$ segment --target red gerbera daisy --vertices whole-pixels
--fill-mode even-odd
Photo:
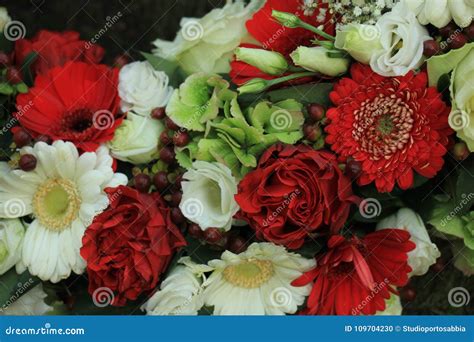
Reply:
[[[292,283],[293,286],[303,286],[315,281],[308,299],[307,308],[301,313],[312,315],[357,315],[361,314],[370,315],[385,309],[385,300],[389,298],[391,293],[397,293],[395,287],[407,285],[408,275],[411,269],[407,262],[408,258],[407,253],[415,248],[415,244],[409,240],[411,235],[407,232],[399,229],[387,229],[368,234],[362,239],[355,237],[348,240],[341,236],[332,236],[328,243],[328,252],[317,258],[317,267],[301,276]]]
[[[330,122],[326,128],[328,135],[326,141],[344,162],[349,156],[361,163],[362,172],[358,180],[359,185],[366,185],[374,181],[379,192],[391,192],[396,182],[404,190],[410,188],[414,181],[414,171],[427,178],[433,178],[443,165],[443,156],[447,152],[448,136],[453,133],[448,124],[450,109],[442,100],[439,92],[434,88],[427,88],[427,76],[424,71],[416,75],[412,72],[403,77],[383,77],[374,73],[367,65],[354,64],[351,71],[352,78],[345,78],[335,85],[334,91],[330,95],[331,100],[337,107],[329,109],[326,115]]]
[[[81,62],[69,62],[63,66],[54,68],[45,74],[37,76],[34,85],[27,94],[20,94],[17,98],[17,111],[14,115],[21,125],[35,138],[39,136],[45,136],[55,140],[64,140],[73,142],[76,146],[85,151],[94,151],[102,143],[112,139],[116,127],[121,123],[122,119],[117,116],[120,101],[117,90],[118,76],[118,70],[109,68],[104,65],[91,65]]]

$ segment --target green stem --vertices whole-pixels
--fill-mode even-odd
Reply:
[[[331,41],[335,41],[335,37],[334,37],[319,29],[310,24],[307,23],[301,20],[299,24],[299,26],[312,32],[317,34],[318,35]]]
[[[306,71],[308,72],[302,72],[293,74],[278,78],[270,80],[267,84],[267,88],[271,87],[278,84],[290,81],[296,79],[305,77],[309,77],[318,75],[318,74],[314,72],[310,72]]]

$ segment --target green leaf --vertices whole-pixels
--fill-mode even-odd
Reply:
[[[23,295],[30,290],[40,282],[38,278],[32,276],[26,271],[21,274],[17,274],[15,269],[13,268],[4,274],[0,278],[0,309],[8,306],[18,299]]]
[[[16,84],[15,87],[18,92],[23,94],[28,92],[29,88],[28,87],[25,83],[18,83],[20,84]]]
[[[7,95],[9,95],[13,94],[15,90],[14,89],[9,83],[0,83],[0,94]]]
[[[428,75],[429,79],[429,86],[437,86],[439,81],[442,76],[449,73],[468,55],[472,48],[474,48],[474,42],[469,44],[465,44],[462,48],[453,50],[445,54],[440,55],[431,57],[427,62]]]

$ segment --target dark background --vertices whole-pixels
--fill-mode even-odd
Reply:
[[[224,4],[225,0],[68,0],[0,0],[0,6],[6,6],[11,17],[22,22],[26,28],[26,37],[30,38],[40,29],[46,29],[59,31],[68,30],[74,30],[80,32],[82,39],[87,41],[94,37],[105,25],[108,17],[112,17],[120,11],[123,16],[96,42],[106,49],[106,62],[110,62],[117,56],[125,53],[130,55],[133,59],[139,58],[139,51],[150,51],[152,47],[151,42],[158,38],[172,40],[178,30],[181,17],[201,17],[213,8]],[[414,277],[408,289],[415,292],[412,300],[408,300],[402,292],[404,314],[474,314],[474,297],[468,305],[458,308],[451,307],[447,301],[447,293],[455,286],[465,286],[474,295],[474,280],[463,276],[460,272],[453,267],[449,245],[442,241],[437,241],[442,252],[445,265],[442,270],[432,270],[422,277]]]
[[[172,40],[179,28],[180,18],[184,16],[191,17],[200,17],[216,6],[221,6],[226,2],[222,0],[75,0],[0,0],[0,5],[7,7],[10,15],[13,19],[21,21],[26,26],[26,38],[31,38],[39,29],[46,29],[58,31],[73,30],[80,32],[82,39],[88,41],[103,28],[107,21],[107,17],[112,17],[120,11],[123,16],[96,42],[106,48],[106,61],[112,61],[116,55],[128,53],[137,58],[139,51],[148,51],[152,49],[151,42],[158,38]]]

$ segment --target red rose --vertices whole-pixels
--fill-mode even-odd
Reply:
[[[252,228],[256,230],[257,237],[295,249],[301,247],[306,237],[322,232],[327,228],[331,234],[337,233],[344,224],[349,214],[351,204],[359,200],[352,192],[350,180],[339,170],[334,154],[326,151],[317,151],[308,146],[275,145],[268,149],[260,159],[257,169],[247,174],[239,185],[239,191],[235,198],[241,209],[239,217],[247,221]]]
[[[112,304],[118,306],[125,305],[127,300],[135,300],[141,293],[152,290],[156,287],[160,277],[167,267],[177,249],[186,245],[185,240],[177,226],[173,223],[170,217],[170,210],[165,204],[158,193],[144,194],[132,188],[124,186],[106,189],[110,200],[110,207],[96,217],[85,233],[81,250],[81,256],[86,260],[89,279],[89,290],[91,294],[100,287],[106,287],[114,292],[114,299]]]
[[[31,40],[25,39],[20,39],[15,44],[15,55],[16,63],[20,68],[25,59],[30,53],[34,51],[39,54],[32,67],[33,74],[44,74],[50,69],[56,66],[62,66],[68,61],[82,61],[91,64],[99,63],[103,58],[105,51],[102,47],[87,42],[79,39],[79,33],[74,31],[56,32],[45,30],[40,30]]]

